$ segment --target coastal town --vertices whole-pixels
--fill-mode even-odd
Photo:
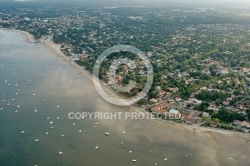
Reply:
[[[249,22],[245,21],[245,15],[240,15],[237,11],[231,12],[223,9],[201,8],[186,10],[170,9],[166,10],[161,9],[157,10],[149,8],[137,7],[121,7],[111,6],[88,8],[63,8],[51,6],[50,8],[39,8],[35,9],[18,7],[18,10],[0,8],[0,28],[24,30],[32,34],[40,44],[52,41],[61,45],[61,51],[72,60],[82,66],[91,73],[97,57],[106,49],[118,44],[132,45],[144,51],[154,67],[154,81],[151,89],[147,96],[136,104],[148,111],[156,114],[161,113],[163,119],[174,121],[178,123],[197,124],[208,127],[213,127],[244,132],[250,132],[250,102],[249,98],[250,88],[250,45]],[[109,57],[102,66],[100,78],[107,84],[117,83],[124,86],[131,80],[136,81],[136,86],[132,89],[119,95],[126,97],[135,96],[141,91],[146,80],[147,71],[139,59],[130,53],[120,52]],[[116,72],[116,79],[108,81],[109,67],[113,60],[120,56],[127,57],[136,61],[136,66],[120,65]]]

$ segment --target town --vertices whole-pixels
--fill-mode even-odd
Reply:
[[[101,7],[91,7],[87,8],[75,7],[62,8],[53,6],[44,8],[24,8],[20,5],[16,9],[0,7],[0,27],[5,28],[23,30],[30,33],[41,43],[52,41],[60,45],[63,53],[91,73],[97,57],[107,48],[120,44],[132,45],[144,51],[154,67],[154,81],[151,89],[147,96],[136,104],[151,113],[162,113],[162,118],[167,120],[166,114],[175,114],[180,118],[170,120],[178,123],[199,124],[203,126],[216,127],[230,130],[250,132],[250,102],[249,98],[250,72],[250,37],[249,28],[250,22],[246,20],[247,15],[241,15],[240,12],[221,9],[207,8],[198,8],[186,10],[164,8],[128,7],[107,6]],[[139,59],[133,54],[126,52],[119,52],[108,57],[102,65],[100,78],[107,84],[117,83],[126,86],[130,80],[136,81],[136,87],[119,94],[124,97],[134,96],[139,93],[145,84],[147,71]],[[108,81],[109,67],[113,60],[120,56],[135,60],[136,64],[131,66],[121,64],[116,71],[116,79]]]

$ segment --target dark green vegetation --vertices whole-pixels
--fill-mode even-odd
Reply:
[[[245,116],[241,115],[243,114],[235,113],[231,113],[224,109],[221,110],[217,113],[212,116],[213,118],[217,118],[224,122],[229,123],[235,121],[233,120],[238,120],[242,121],[245,120]]]

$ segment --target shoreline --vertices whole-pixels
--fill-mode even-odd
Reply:
[[[0,28],[0,30],[10,31],[19,32],[23,37],[24,35],[25,40],[27,40],[29,42],[35,42],[35,39],[33,35],[26,31],[19,30],[15,29],[12,29]]]
[[[217,128],[206,127],[190,125],[186,124],[181,124],[176,122],[164,120],[162,119],[157,119],[155,120],[161,123],[167,127],[173,125],[176,127],[184,128],[188,130],[194,131],[196,133],[202,134],[213,133],[217,133],[225,135],[238,136],[248,136],[249,138],[249,133],[239,132],[230,130],[226,130]],[[93,83],[93,78],[91,73],[75,62],[70,60],[61,50],[61,45],[57,44],[52,41],[48,42],[43,45],[52,51],[60,57],[69,65],[75,69],[84,76],[87,76],[89,80]],[[15,31],[21,33],[25,38],[28,42],[35,42],[35,39],[33,35],[28,32],[20,30],[10,29],[0,28],[0,30]],[[110,95],[113,97],[120,98],[117,94],[116,94],[109,88],[105,84],[101,83],[104,87],[103,89]],[[144,112],[139,106],[129,105],[131,106],[124,107],[129,111]]]
[[[229,130],[225,130],[217,128],[206,127],[189,125],[190,124],[181,124],[176,122],[164,120],[162,119],[155,119],[158,121],[166,125],[173,125],[176,127],[185,128],[185,129],[193,131],[196,130],[195,132],[200,133],[207,133],[211,132],[214,133],[218,133],[226,135],[236,135],[240,136],[242,135],[249,136],[248,133],[240,132]],[[62,57],[66,62],[67,63],[73,67],[79,72],[85,75],[93,82],[93,78],[90,72],[85,69],[81,66],[79,65],[75,62],[70,60],[61,50],[61,45],[53,42],[49,42],[45,44],[47,48],[49,48],[56,53]],[[115,97],[119,98],[120,97],[116,94],[109,88],[105,84],[101,83],[104,87],[103,89],[109,94],[113,96],[111,97]],[[145,112],[141,110],[141,107],[130,105],[131,106],[127,106],[129,111],[143,112],[143,113]]]

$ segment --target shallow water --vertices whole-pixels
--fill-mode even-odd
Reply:
[[[95,120],[91,119],[77,120],[72,120],[68,118],[69,112],[85,111],[88,112],[119,112],[132,111],[127,107],[120,107],[109,104],[100,97],[95,90],[92,83],[86,75],[79,73],[79,71],[71,66],[61,57],[43,45],[37,45],[27,42],[21,32],[0,30],[0,108],[4,108],[0,112],[0,166],[21,166],[35,165],[56,166],[81,165],[92,166],[103,165],[108,166],[127,165],[167,165],[249,165],[250,161],[247,157],[250,151],[249,143],[246,143],[246,138],[226,136],[218,134],[204,133],[206,134],[194,134],[193,131],[167,124],[154,120],[128,120],[122,119],[114,120]],[[104,132],[109,132],[111,136],[105,136]],[[135,163],[131,163],[133,159],[139,160]],[[61,155],[57,154],[60,150],[64,153]],[[127,131],[123,136],[122,131]],[[16,108],[19,102],[20,108]],[[34,139],[40,139],[36,143]],[[6,106],[9,101],[10,106]],[[33,112],[37,108],[38,112]],[[24,130],[24,134],[19,133]],[[228,161],[228,157],[233,158]],[[96,145],[100,148],[95,149]],[[53,124],[49,123],[53,120]],[[54,129],[50,129],[53,125]],[[44,134],[48,131],[48,135]],[[123,146],[120,142],[124,142]],[[132,153],[128,153],[131,149]],[[167,157],[167,161],[163,160]]]

